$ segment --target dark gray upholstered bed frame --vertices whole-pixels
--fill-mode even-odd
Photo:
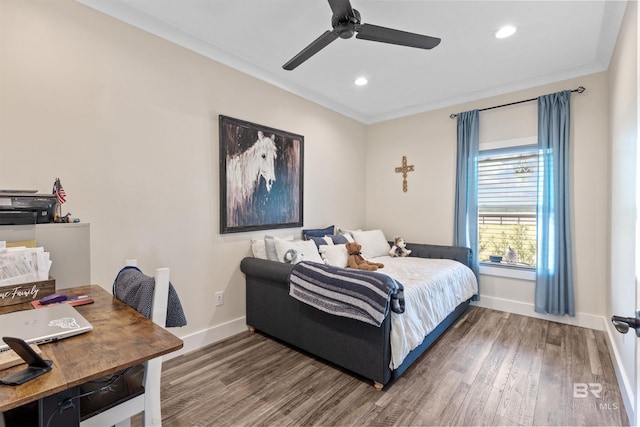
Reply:
[[[257,330],[373,381],[376,388],[380,388],[396,379],[451,325],[467,310],[470,301],[462,303],[426,337],[421,345],[408,354],[401,366],[392,371],[389,367],[391,354],[390,339],[390,315],[387,316],[380,327],[375,326],[352,319],[331,315],[303,303],[289,296],[288,277],[293,265],[256,258],[248,257],[241,261],[241,270],[246,276],[246,302],[247,324],[251,330]],[[452,259],[471,266],[472,254],[469,248],[408,243],[406,248],[412,251],[411,256],[430,258]]]

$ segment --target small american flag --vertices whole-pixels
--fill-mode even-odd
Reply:
[[[55,178],[57,179],[54,181],[53,190],[53,194],[55,194],[57,198],[58,204],[60,205],[66,202],[66,193],[62,186],[59,178]]]

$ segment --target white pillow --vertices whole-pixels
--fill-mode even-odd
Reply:
[[[254,257],[262,259],[268,259],[266,251],[265,239],[252,239],[251,242],[251,246],[252,252]]]
[[[300,240],[290,241],[278,238],[274,238],[277,257],[277,261],[284,262],[284,256],[288,250],[293,249],[297,250],[299,253],[303,255],[303,260],[313,262],[324,263],[318,252],[317,246],[315,244],[312,240]]]
[[[318,247],[322,258],[326,264],[334,266],[343,268],[348,266],[348,260],[349,256],[346,249],[346,245],[342,244],[343,245],[325,245]]]
[[[274,261],[278,261],[282,262],[282,258],[278,258],[276,251],[275,245],[275,241],[276,237],[271,236],[266,234],[264,238],[265,243],[265,247],[267,259]],[[284,240],[293,241],[293,236],[286,236],[283,238],[277,238],[279,239]]]
[[[362,246],[361,252],[364,258],[371,258],[388,255],[390,248],[388,241],[381,230],[372,230],[368,231],[353,231],[352,233],[354,240]]]

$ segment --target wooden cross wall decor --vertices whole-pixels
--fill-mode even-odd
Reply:
[[[407,177],[408,172],[414,171],[414,165],[407,165],[407,161],[406,156],[402,156],[402,166],[400,167],[396,167],[395,170],[396,173],[402,173],[403,179],[403,192],[407,192],[408,188]]]

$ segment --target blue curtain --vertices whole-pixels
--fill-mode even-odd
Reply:
[[[569,140],[570,118],[570,90],[538,97],[538,146],[540,154],[540,163],[538,180],[537,227],[538,238],[537,275],[535,293],[535,311],[541,313],[575,316],[574,305],[572,263],[572,252],[569,180]]]
[[[471,248],[473,255],[473,262],[472,269],[479,278],[478,257],[478,166],[479,144],[479,110],[473,110],[457,114],[457,154],[456,177],[454,222],[454,245],[467,247]]]

